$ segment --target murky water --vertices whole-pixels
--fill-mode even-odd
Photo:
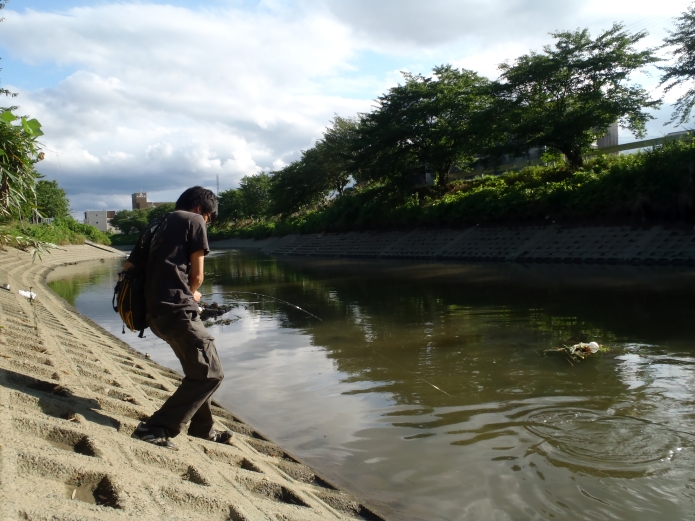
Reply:
[[[691,519],[695,515],[695,271],[575,266],[461,265],[278,258],[238,252],[218,252],[207,259],[204,293],[215,293],[207,299],[239,305],[229,314],[236,322],[212,328],[227,376],[216,398],[268,436],[395,520],[655,519]],[[50,285],[83,313],[120,336],[122,326],[109,306],[118,263],[71,266],[55,272]],[[610,349],[574,366],[561,356],[543,356],[544,349],[592,339]],[[180,368],[169,347],[151,334],[142,341],[131,332],[121,338],[166,366]],[[266,294],[301,307],[318,319],[284,302],[242,291]]]

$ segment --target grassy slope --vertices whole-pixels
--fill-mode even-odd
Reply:
[[[80,223],[71,219],[67,218],[65,219],[57,219],[51,224],[26,224],[22,227],[17,223],[13,223],[2,226],[2,231],[10,235],[21,236],[27,236],[40,241],[47,242],[59,245],[74,244],[83,244],[86,239],[96,243],[108,245],[112,243],[106,233],[100,231],[93,226]]]

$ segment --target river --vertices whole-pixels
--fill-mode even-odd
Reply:
[[[226,376],[215,398],[244,420],[393,521],[584,519],[689,519],[695,517],[695,272],[690,269],[600,266],[431,263],[276,257],[240,251],[215,251],[206,259],[205,300],[233,304],[230,324],[212,326]],[[50,276],[49,285],[85,315],[163,365],[181,370],[169,347],[150,333],[142,340],[133,333],[121,334],[121,323],[109,304],[120,262],[108,261],[60,268]],[[596,341],[608,349],[577,364],[543,351],[581,341]]]

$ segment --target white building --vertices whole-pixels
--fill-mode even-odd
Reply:
[[[114,232],[114,229],[110,223],[111,218],[115,216],[116,211],[99,210],[101,211],[87,211],[83,214],[85,215],[84,223],[91,225],[104,232]]]

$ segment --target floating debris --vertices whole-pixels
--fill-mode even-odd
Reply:
[[[204,326],[207,328],[211,327],[215,325],[228,325],[235,322],[239,321],[242,317],[238,315],[235,315],[235,318],[224,319],[212,321],[208,321],[204,322]]]
[[[200,315],[201,320],[206,321],[210,319],[215,319],[229,312],[238,306],[233,304],[231,305],[220,305],[215,302],[209,304],[201,302],[199,305],[203,310]]]
[[[601,347],[598,343],[594,342],[585,343],[581,342],[571,346],[564,346],[559,348],[547,349],[543,351],[543,355],[550,355],[557,354],[564,355],[570,363],[575,362],[579,362],[591,355],[601,351],[605,351],[606,349]]]

